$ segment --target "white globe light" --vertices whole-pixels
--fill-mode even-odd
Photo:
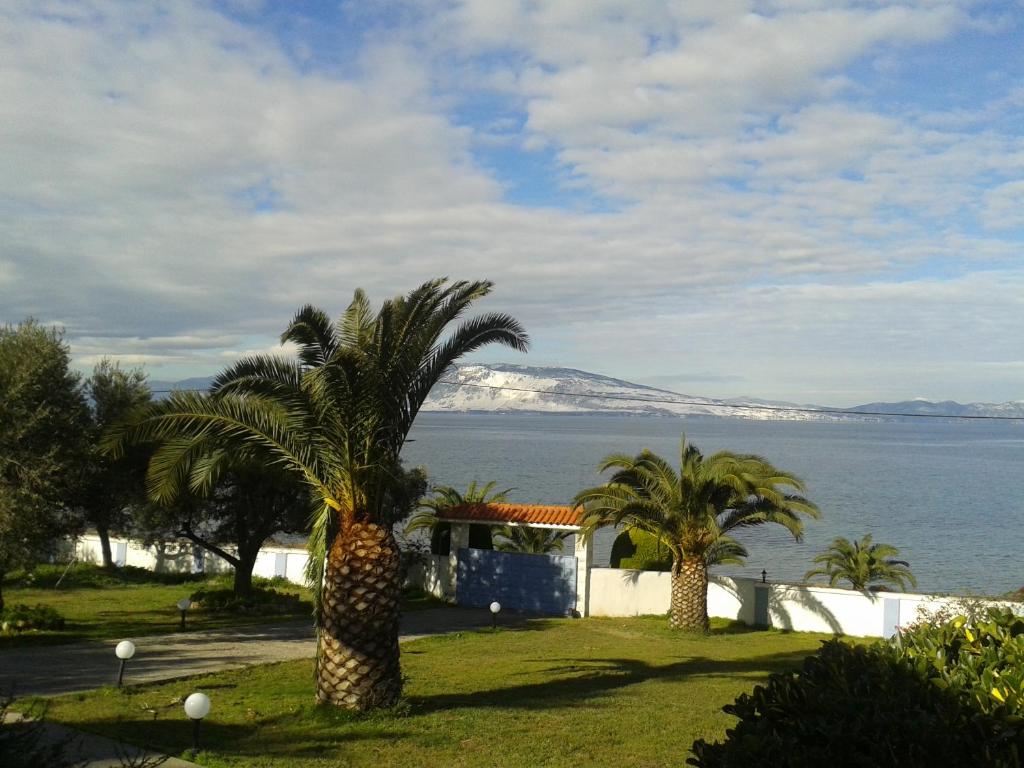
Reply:
[[[501,611],[501,606],[499,602],[493,601],[489,607],[492,614],[497,614]]]
[[[134,656],[136,648],[134,644],[130,640],[125,640],[118,643],[115,649],[115,654],[118,659],[125,660],[129,660]]]
[[[177,602],[177,606],[179,610],[184,611],[190,608],[191,604],[191,598],[182,598]]]
[[[211,708],[211,702],[209,698],[205,693],[197,692],[188,696],[184,703],[184,709],[187,716],[194,720],[199,720],[204,718],[209,712]]]

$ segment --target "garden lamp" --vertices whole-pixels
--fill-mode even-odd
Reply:
[[[761,573],[762,579],[762,583],[766,583],[767,572],[764,568]]]
[[[184,703],[184,708],[186,715],[193,721],[193,757],[199,750],[199,744],[200,724],[203,718],[209,714],[211,707],[211,702],[208,696],[201,692],[195,692],[187,697]]]
[[[180,628],[185,630],[186,613],[191,605],[191,598],[181,598],[176,604],[180,612]]]
[[[128,640],[123,640],[116,645],[115,654],[120,661],[117,682],[118,689],[122,686],[123,678],[126,662],[134,656],[136,649],[134,643]]]
[[[494,601],[490,603],[489,609],[492,615],[492,629],[496,629],[497,616],[501,609],[501,605],[498,601]]]

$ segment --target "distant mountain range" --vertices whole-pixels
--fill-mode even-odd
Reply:
[[[423,407],[423,411],[436,412],[544,413],[697,417],[722,417],[767,420],[896,420],[902,414],[932,416],[983,416],[1024,417],[1024,400],[999,404],[943,402],[916,400],[892,403],[871,403],[840,410],[821,406],[745,398],[719,399],[686,395],[574,369],[503,364],[459,365],[435,386]],[[176,381],[151,381],[150,386],[158,398],[175,389],[208,389],[213,377],[200,377]]]

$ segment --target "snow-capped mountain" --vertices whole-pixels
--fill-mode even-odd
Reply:
[[[528,412],[687,416],[789,419],[828,418],[827,414],[780,411],[753,400],[732,399],[728,401],[680,394],[574,369],[497,364],[459,365],[435,386],[423,407],[424,411],[489,412]]]
[[[740,418],[766,420],[890,420],[900,418],[899,414],[938,416],[998,416],[1024,419],[1024,400],[995,404],[980,403],[934,402],[920,399],[893,403],[871,403],[837,411],[827,407],[745,398],[718,399],[686,395],[574,369],[503,364],[468,364],[452,368],[432,390],[422,410],[427,412],[558,413]],[[174,382],[151,381],[150,386],[158,400],[174,389],[206,390],[213,377],[203,377]]]

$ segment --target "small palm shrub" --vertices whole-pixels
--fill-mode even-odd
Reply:
[[[858,541],[850,541],[842,537],[836,538],[825,551],[812,560],[819,566],[805,573],[805,579],[821,576],[827,577],[829,586],[836,587],[842,582],[848,583],[852,589],[861,590],[882,591],[891,587],[903,592],[909,586],[916,587],[917,583],[907,561],[898,559],[899,549],[886,543],[873,543],[872,536],[868,534]]]
[[[0,630],[4,633],[13,633],[34,630],[62,630],[65,625],[65,619],[55,608],[41,604],[30,606],[23,604],[17,604],[0,610]]]

